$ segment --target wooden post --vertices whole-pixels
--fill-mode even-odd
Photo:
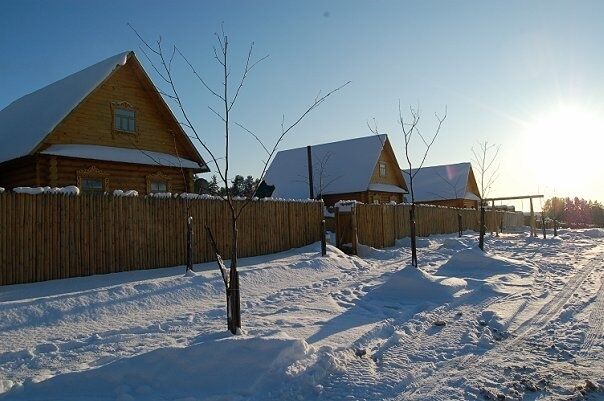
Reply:
[[[462,217],[461,213],[458,213],[457,217],[458,219],[458,227],[459,237],[462,237],[463,233]]]
[[[541,215],[541,220],[542,228],[543,238],[546,239],[546,233],[545,218],[542,210]]]
[[[553,223],[554,237],[556,237],[558,235],[557,230],[557,220],[555,219],[554,218]]]
[[[326,241],[326,223],[324,218],[322,221],[321,219],[321,252],[322,256],[326,256],[327,254]]]
[[[358,253],[358,241],[357,222],[356,207],[356,203],[354,203],[351,208],[351,220],[352,236],[351,240],[352,248],[352,253],[355,255],[359,254]]]
[[[341,250],[342,240],[342,232],[340,227],[339,208],[340,207],[336,207],[335,210],[335,228],[336,234],[335,232],[336,238],[336,247]]]
[[[531,232],[531,236],[536,237],[537,237],[536,228],[536,224],[533,205],[533,200],[534,199],[530,198],[530,222]]]
[[[186,271],[193,271],[193,217],[189,216],[187,219],[187,264]]]

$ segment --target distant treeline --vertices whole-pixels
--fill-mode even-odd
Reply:
[[[196,193],[217,196],[226,196],[228,191],[232,197],[251,197],[254,193],[255,188],[258,186],[258,190],[255,196],[259,198],[270,197],[274,189],[274,186],[267,186],[264,182],[259,184],[259,179],[255,179],[250,175],[244,178],[243,176],[237,175],[231,180],[231,185],[228,189],[218,183],[217,177],[214,174],[209,181],[199,177],[195,182],[195,189]]]
[[[543,207],[543,212],[546,218],[565,223],[570,227],[589,227],[591,226],[604,227],[604,206],[599,202],[576,197],[572,198],[568,197],[565,198],[557,197],[548,198]]]

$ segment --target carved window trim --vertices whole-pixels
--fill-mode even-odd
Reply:
[[[378,162],[379,176],[383,178],[388,176],[387,169],[387,163],[383,161],[380,161]]]
[[[152,182],[165,182],[166,186],[166,192],[171,192],[171,183],[169,177],[161,172],[162,171],[159,171],[153,174],[147,175],[146,179],[147,183],[147,194],[151,194],[152,193],[151,186]]]
[[[130,103],[126,101],[114,101],[110,103],[111,119],[111,131],[114,138],[118,135],[132,137],[138,142],[139,136],[139,129],[138,112],[135,106]],[[117,129],[115,126],[115,113],[117,109],[122,109],[134,112],[134,131],[128,131]]]
[[[103,186],[102,192],[107,192],[109,185],[109,174],[101,170],[94,166],[91,166],[87,169],[77,170],[77,186],[80,190],[85,191],[81,182],[85,179],[96,179],[101,181]]]

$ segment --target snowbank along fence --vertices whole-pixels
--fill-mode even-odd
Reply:
[[[118,197],[102,195],[87,195],[73,196],[58,194],[31,195],[15,193],[0,193],[0,285],[14,284],[125,271],[182,265],[186,264],[186,217],[188,201],[194,225],[194,263],[207,262],[215,259],[205,231],[206,224],[211,229],[224,259],[230,258],[230,211],[226,202],[220,200],[204,199],[188,200],[170,198],[166,199],[145,197]],[[239,256],[245,257],[272,253],[306,245],[320,240],[323,202],[254,201],[249,204],[238,221],[239,239]]]
[[[411,206],[406,204],[391,205],[387,204],[380,205],[372,204],[356,204],[356,214],[353,219],[351,212],[337,212],[335,226],[338,245],[354,243],[353,234],[355,225],[359,243],[377,248],[394,246],[396,239],[410,236],[409,210]],[[427,236],[433,234],[453,233],[458,231],[458,215],[462,214],[462,230],[470,230],[479,231],[480,223],[480,211],[473,209],[463,209],[422,205],[416,205],[416,224],[418,236]],[[501,228],[506,229],[511,229],[525,226],[522,212],[509,212],[486,210],[485,217],[487,231],[495,232]]]

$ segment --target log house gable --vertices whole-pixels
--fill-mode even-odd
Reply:
[[[90,93],[53,129],[32,153],[40,152],[52,145],[59,144],[73,144],[96,145],[145,150],[164,153],[195,161],[207,171],[205,163],[136,58],[133,52],[130,52],[124,65],[120,65],[99,85]],[[134,116],[134,128],[131,132],[116,128],[116,110],[131,111]]]

